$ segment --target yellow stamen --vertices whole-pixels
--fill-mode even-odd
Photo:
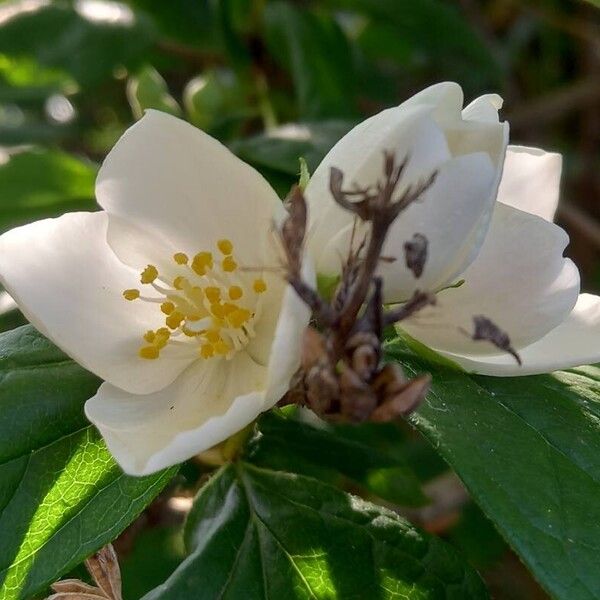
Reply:
[[[156,346],[152,345],[153,346],[145,346],[140,348],[138,353],[141,358],[148,359],[157,359],[160,353],[160,349]]]
[[[160,308],[162,312],[166,315],[170,315],[175,309],[175,306],[173,302],[167,301],[161,304]]]
[[[156,335],[154,331],[150,330],[148,330],[144,335],[143,337],[145,341],[149,343],[153,343],[154,340]]]
[[[178,290],[182,290],[184,287],[186,283],[188,283],[186,278],[182,276],[179,276],[174,279],[173,284],[174,288]]]
[[[219,301],[221,296],[221,292],[220,288],[212,286],[207,286],[204,290],[205,295],[209,302],[214,303]]]
[[[230,287],[228,292],[229,296],[230,299],[235,301],[236,300],[240,299],[243,295],[243,291],[241,287],[235,285]]]
[[[184,265],[188,263],[189,259],[187,255],[186,254],[182,252],[178,252],[173,255],[174,262],[180,265]]]
[[[201,357],[205,359],[212,357],[214,354],[214,350],[211,344],[206,344],[201,346],[200,353]]]
[[[223,313],[225,317],[238,310],[239,309],[237,305],[230,303],[227,303],[223,304]]]
[[[223,305],[217,302],[218,303],[215,303],[211,304],[211,313],[216,317],[221,319],[225,317],[226,313]]]
[[[170,337],[170,332],[166,328],[162,328],[156,332],[157,334],[154,341],[154,345],[161,349],[166,346]]]
[[[199,287],[195,286],[190,289],[186,292],[189,298],[195,303],[201,305],[203,301],[204,294],[203,290]]]
[[[157,268],[153,265],[148,265],[142,272],[140,276],[141,283],[145,284],[149,284],[155,281],[158,276],[158,272]]]
[[[246,309],[240,308],[236,308],[236,310],[229,314],[227,318],[232,327],[237,328],[241,327],[245,323],[252,317],[252,313]]]
[[[231,241],[227,239],[222,239],[217,242],[217,245],[220,251],[225,255],[229,255],[232,253],[233,249],[233,245]]]
[[[213,268],[213,258],[212,253],[208,252],[200,252],[194,256],[191,267],[197,274],[202,276],[205,275],[207,270]]]
[[[201,334],[200,333],[192,330],[191,330],[185,326],[183,326],[182,325],[181,330],[187,337],[195,337]]]
[[[176,329],[181,323],[184,319],[184,315],[179,311],[175,310],[167,317],[165,321],[168,327],[172,329]]]
[[[222,263],[222,267],[223,271],[228,272],[234,272],[237,268],[237,264],[233,258],[232,256],[227,256],[223,259]]]
[[[213,344],[217,342],[221,339],[219,332],[215,330],[207,330],[205,334],[205,338],[206,338],[208,342],[213,343]]]
[[[213,348],[215,352],[215,353],[224,355],[228,353],[229,352],[231,348],[225,341],[221,340],[220,340],[213,344]]]
[[[140,297],[140,293],[139,290],[135,289],[128,289],[123,292],[123,296],[126,300],[131,301],[138,299]]]
[[[264,293],[267,289],[267,285],[264,279],[259,278],[254,280],[253,284],[253,288],[254,292],[259,294]]]

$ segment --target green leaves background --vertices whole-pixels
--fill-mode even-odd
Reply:
[[[235,464],[217,469],[192,463],[140,480],[123,475],[81,409],[100,383],[29,326],[10,330],[25,319],[14,309],[0,320],[0,408],[0,599],[43,597],[52,581],[76,571],[84,558],[119,535],[164,489],[163,501],[173,494],[190,496],[204,480],[185,526],[185,548],[177,525],[148,526],[148,512],[132,549],[122,553],[125,598],[170,598],[487,598],[485,586],[468,562],[478,565],[495,598],[543,598],[542,592],[521,575],[494,527],[552,597],[568,600],[600,598],[598,569],[600,446],[600,369],[592,366],[535,378],[501,379],[467,376],[402,335],[388,341],[387,356],[412,372],[432,372],[434,387],[409,424],[351,426],[324,424],[303,411],[276,411],[262,416]],[[99,163],[119,135],[149,107],[179,115],[216,136],[264,174],[283,197],[298,177],[302,156],[312,172],[329,148],[362,117],[394,104],[434,80],[458,79],[469,97],[494,90],[506,95],[515,138],[560,148],[566,155],[568,192],[574,174],[585,173],[585,126],[575,135],[572,103],[544,104],[545,94],[564,89],[568,100],[572,77],[587,77],[580,55],[592,42],[597,15],[591,3],[550,0],[542,7],[533,3],[372,0],[284,0],[68,1],[0,1],[0,231],[72,210],[94,210],[94,181]],[[494,526],[471,503],[439,530],[444,540],[411,526],[398,512],[419,519],[429,504],[432,484],[448,476],[449,467],[461,478],[476,503]],[[515,591],[489,574],[500,572],[503,580],[526,581]],[[585,280],[588,287],[598,286],[593,259]],[[532,101],[539,127],[518,115],[530,111]],[[596,98],[593,85],[583,80],[592,100]]]

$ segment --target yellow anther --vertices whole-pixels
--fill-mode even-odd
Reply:
[[[227,316],[228,320],[232,327],[237,328],[241,327],[244,324],[252,317],[252,313],[246,309],[242,308],[238,308]]]
[[[216,317],[220,318],[220,319],[224,318],[226,314],[224,306],[218,302],[211,304],[211,313]]]
[[[186,278],[182,276],[178,276],[174,279],[173,284],[174,288],[178,290],[182,290],[188,282]]]
[[[267,289],[267,285],[264,279],[259,278],[254,280],[253,284],[253,288],[254,292],[259,293],[257,294],[264,293]]]
[[[240,308],[236,305],[231,303],[227,303],[223,304],[223,312],[224,316],[227,316],[234,312],[238,310]]]
[[[128,289],[123,292],[123,296],[126,300],[131,301],[138,299],[140,297],[140,293],[139,290],[135,289]]]
[[[217,245],[220,251],[225,255],[229,255],[232,253],[233,249],[233,245],[231,241],[227,239],[222,239],[217,242]]]
[[[187,255],[186,254],[182,252],[178,252],[173,255],[173,259],[176,263],[180,265],[184,265],[188,263],[189,259]]]
[[[197,304],[202,304],[204,296],[203,290],[199,287],[195,286],[188,290],[186,292],[191,301]]]
[[[201,334],[188,328],[185,325],[181,327],[181,330],[186,336],[191,337],[195,337]]]
[[[221,340],[221,338],[219,332],[215,330],[207,330],[205,334],[205,338],[206,338],[208,342],[213,343],[213,344]]]
[[[231,350],[231,348],[224,340],[220,340],[213,344],[213,346],[214,352],[218,354],[225,355]]]
[[[205,275],[207,270],[213,268],[213,258],[212,253],[208,252],[200,252],[193,257],[191,268],[199,275]]]
[[[214,354],[214,350],[211,344],[206,344],[201,346],[200,353],[201,357],[205,359],[212,357]]]
[[[228,272],[234,272],[237,268],[237,264],[233,258],[232,256],[227,256],[223,259],[222,263],[222,267],[223,271]]]
[[[151,343],[153,343],[154,340],[156,335],[154,331],[153,330],[149,330],[144,334],[143,338],[146,342]]]
[[[230,299],[235,301],[236,300],[240,299],[243,295],[243,291],[241,287],[237,286],[234,285],[229,288],[228,294]]]
[[[160,353],[160,349],[154,345],[149,346],[145,346],[140,348],[138,353],[141,358],[148,359],[157,359]]]
[[[160,349],[166,346],[169,340],[170,336],[170,332],[164,328],[160,328],[162,329],[158,331],[154,341],[154,345]]]
[[[175,306],[173,302],[168,301],[164,302],[160,305],[161,312],[162,311],[165,315],[169,315],[175,310]]]
[[[211,303],[215,303],[219,301],[221,297],[221,291],[219,287],[209,286],[204,289],[205,296]]]
[[[148,265],[142,272],[140,276],[141,283],[145,284],[149,284],[155,281],[158,276],[158,272],[157,268],[153,265]]]
[[[175,310],[167,317],[165,321],[168,327],[172,329],[176,329],[181,323],[184,319],[184,315],[179,311]]]

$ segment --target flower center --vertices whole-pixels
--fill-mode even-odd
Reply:
[[[142,295],[139,289],[127,289],[123,293],[125,300],[157,303],[164,316],[165,326],[145,333],[138,354],[142,359],[156,359],[168,344],[184,344],[193,347],[200,358],[207,359],[215,357],[230,358],[247,344],[254,335],[253,322],[260,307],[259,296],[268,290],[263,278],[251,279],[245,273],[241,272],[233,255],[233,243],[224,238],[216,243],[220,255],[217,261],[209,251],[201,251],[190,259],[184,252],[173,254],[172,280],[160,274],[156,266],[150,264],[140,273],[140,282],[153,290],[153,296]]]

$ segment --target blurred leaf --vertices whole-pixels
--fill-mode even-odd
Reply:
[[[126,5],[106,0],[77,0],[73,2],[57,0],[51,3],[40,0],[11,0],[0,5],[0,52],[12,57],[36,59],[43,66],[68,72],[82,86],[96,85],[111,76],[117,66],[136,67],[154,39],[154,31],[149,20],[141,15],[137,15]]]
[[[433,376],[432,390],[412,421],[462,478],[474,498],[543,585],[557,598],[568,600],[592,600],[600,589],[600,573],[596,567],[600,534],[600,505],[592,499],[600,497],[600,367],[589,367],[546,375],[513,378],[472,376],[448,366],[446,361],[436,363],[426,362],[415,353],[421,346],[408,338],[409,345],[399,339],[388,345],[387,352],[389,360],[397,360],[411,372],[430,371]]]
[[[475,504],[470,503],[462,510],[459,522],[447,533],[447,539],[460,549],[470,563],[479,569],[488,568],[501,558],[509,549],[506,544],[491,522]]]
[[[417,530],[393,512],[358,499],[310,478],[258,468],[244,463],[224,467],[200,491],[186,525],[186,542],[190,555],[165,583],[146,596],[143,600],[170,599],[189,599],[193,594],[208,598],[270,598],[301,599],[360,598],[378,599],[407,598],[431,599],[440,598],[483,599],[488,597],[481,580],[448,545]]]
[[[166,82],[156,70],[151,65],[146,65],[128,80],[127,87],[127,97],[135,118],[139,119],[143,116],[145,109],[156,109],[177,116],[181,116],[181,109],[176,101],[170,94]]]
[[[209,0],[172,0],[168,2],[152,0],[128,0],[127,4],[148,14],[152,17],[159,30],[169,38],[191,44],[195,47],[215,46],[215,19],[214,10]]]
[[[353,122],[339,120],[331,120],[322,122],[290,124],[281,126],[266,133],[233,142],[231,148],[242,159],[258,167],[266,167],[293,176],[297,182],[300,172],[299,158],[304,158],[311,173],[315,170],[323,158],[335,143],[352,128]]]
[[[52,94],[60,92],[72,92],[76,90],[76,84],[68,74],[58,69],[48,68],[43,67],[33,59],[25,57],[10,57],[0,54],[0,102],[11,103],[9,102],[38,103],[43,102]]]
[[[85,209],[90,210],[94,208],[94,185],[96,174],[96,166],[70,155],[56,150],[44,150],[40,149],[8,155],[5,162],[0,164],[0,231],[31,221],[50,216],[56,216],[66,211]]]
[[[423,494],[418,479],[407,464],[402,453],[402,431],[394,424],[364,424],[360,426],[332,426],[314,417],[311,421],[287,418],[281,413],[267,413],[260,418],[258,425],[259,435],[248,450],[248,460],[260,465],[280,470],[295,470],[304,461],[312,464],[319,469],[330,469],[353,480],[365,489],[382,498],[400,505],[417,506],[425,504],[427,500]],[[307,474],[319,477],[315,472],[309,470]]]
[[[481,36],[463,16],[457,6],[440,0],[420,0],[416,2],[409,0],[326,0],[326,4],[335,8],[355,11],[362,16],[369,16],[372,21],[362,24],[356,35],[370,55],[395,60],[400,71],[410,66],[420,66],[436,76],[459,79],[463,83],[470,80],[472,88],[481,85],[499,85],[503,82],[501,68],[495,54]]]
[[[70,123],[60,124],[48,121],[45,115],[41,114],[40,110],[24,110],[16,104],[0,105],[0,146],[17,146],[31,144],[44,144],[55,143],[71,135],[75,131]]]
[[[343,32],[333,18],[325,14],[317,15],[304,8],[296,8],[290,4],[278,2],[267,5],[265,13],[266,33],[266,41],[273,57],[289,70],[293,78],[300,117],[305,120],[332,117],[351,117],[357,114],[354,68],[351,49]]]
[[[82,369],[29,325],[0,335],[0,530],[3,534],[0,549],[0,596],[4,600],[27,598],[42,590],[93,552],[115,538],[159,492],[174,474],[172,469],[149,477],[135,478],[126,476],[115,463],[94,428],[88,424],[82,410],[84,401],[94,394],[100,382],[96,377]]]
[[[136,535],[133,548],[127,552],[120,562],[123,584],[123,598],[139,599],[145,594],[163,582],[181,563],[185,555],[180,527],[149,527]]]
[[[221,69],[218,70],[211,70],[190,80],[184,89],[183,96],[183,103],[189,120],[198,127],[206,131],[214,132],[220,130],[221,133],[236,122],[240,122],[254,113],[244,103],[244,93],[233,71]]]

